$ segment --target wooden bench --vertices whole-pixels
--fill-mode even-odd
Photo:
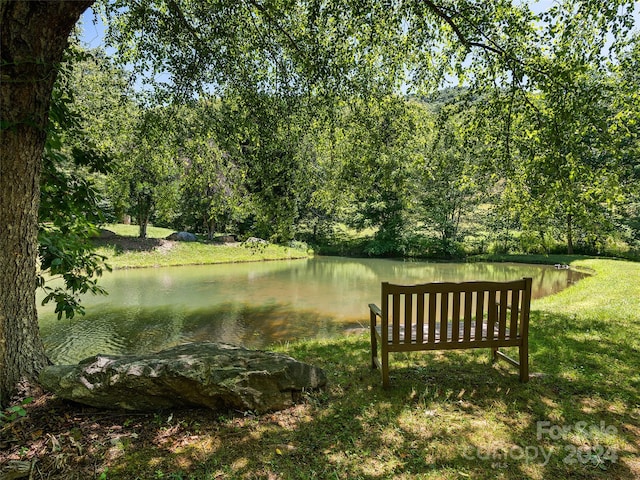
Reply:
[[[501,358],[518,367],[521,382],[528,382],[528,333],[532,278],[524,278],[518,281],[504,282],[433,283],[418,285],[395,285],[386,282],[382,283],[381,308],[374,304],[370,304],[372,368],[381,368],[383,386],[389,386],[389,353],[396,352],[483,348],[492,349],[494,361]],[[519,361],[512,359],[499,350],[500,347],[519,347]],[[378,356],[378,342],[380,346],[380,360]]]

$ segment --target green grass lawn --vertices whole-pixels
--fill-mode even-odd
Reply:
[[[144,251],[123,251],[114,246],[107,245],[97,249],[97,253],[104,255],[108,258],[107,263],[113,268],[131,268],[207,264],[255,261],[290,259],[308,257],[306,250],[270,244],[263,248],[252,248],[241,245],[236,246],[216,245],[197,243],[177,242],[172,248],[167,250],[160,248]]]
[[[117,238],[109,238],[97,241],[98,245],[96,252],[101,255],[107,257],[107,264],[114,268],[132,268],[244,262],[301,258],[308,257],[312,252],[308,251],[304,244],[294,247],[270,244],[266,245],[254,244],[215,244],[200,242],[169,242],[164,239],[174,231],[157,227],[148,227],[148,239],[137,239],[138,227],[134,225],[111,224],[103,227],[117,234]]]
[[[379,372],[370,369],[368,334],[347,336],[343,339],[282,345],[279,350],[325,369],[331,382],[323,392],[307,392],[305,401],[291,409],[259,417],[241,412],[173,412],[155,416],[157,436],[152,442],[136,442],[136,418],[117,434],[127,439],[115,456],[103,459],[100,468],[108,467],[108,478],[241,479],[248,478],[301,479],[640,479],[640,265],[632,262],[594,259],[576,261],[574,266],[593,270],[595,274],[555,296],[533,302],[530,339],[531,381],[519,384],[516,369],[504,363],[492,365],[486,351],[400,354],[391,357],[392,389],[381,389]]]

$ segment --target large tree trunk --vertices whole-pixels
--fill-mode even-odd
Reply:
[[[149,221],[151,208],[151,199],[147,195],[141,194],[138,198],[138,204],[137,209],[138,213],[137,218],[139,225],[139,238],[143,239],[147,239],[147,229]]]
[[[40,192],[39,187],[42,155],[46,138],[46,128],[51,95],[56,73],[56,64],[61,60],[69,34],[82,12],[92,4],[94,0],[78,1],[0,1],[0,46],[1,56],[0,117],[2,124],[0,135],[1,158],[0,163],[0,405],[5,405],[20,386],[34,385],[39,371],[47,362],[39,332],[35,302],[37,247],[37,218]]]

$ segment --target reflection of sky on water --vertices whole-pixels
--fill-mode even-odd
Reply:
[[[534,297],[548,295],[562,289],[583,276],[575,271],[528,265],[475,263],[467,264],[411,262],[393,260],[321,257],[307,260],[125,270],[119,270],[105,276],[100,282],[110,293],[105,297],[86,297],[83,301],[88,314],[71,320],[56,320],[52,305],[40,308],[41,330],[48,352],[55,363],[75,362],[97,353],[140,353],[158,350],[188,341],[218,341],[258,348],[274,343],[307,338],[321,338],[341,334],[345,328],[368,324],[368,303],[379,302],[381,281],[407,284],[437,281],[512,280],[527,276],[534,277]]]

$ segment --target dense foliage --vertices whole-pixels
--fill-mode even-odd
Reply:
[[[207,96],[188,104],[151,107],[131,97],[117,128],[101,129],[99,139],[110,144],[114,167],[102,180],[108,202],[104,210],[112,221],[129,214],[140,226],[141,237],[147,223],[205,234],[210,239],[220,233],[262,237],[279,243],[301,238],[328,252],[340,239],[340,232],[349,226],[352,236],[365,236],[352,253],[449,257],[492,250],[541,253],[566,249],[592,253],[637,247],[637,207],[636,106],[629,100],[632,54],[612,72],[584,72],[569,91],[551,84],[549,92],[535,92],[515,98],[507,89],[480,93],[467,89],[450,89],[439,97],[422,98],[393,95],[351,99],[336,106],[311,104],[304,99],[283,99],[274,94]],[[98,120],[93,109],[87,125]],[[121,98],[126,92],[113,91],[111,95]],[[501,116],[508,110],[508,126]]]
[[[484,252],[549,252],[618,253],[638,249],[639,203],[637,145],[638,123],[637,39],[628,37],[631,16],[622,7],[604,14],[569,0],[540,15],[504,2],[465,10],[456,24],[452,10],[429,3],[428,10],[378,9],[343,11],[312,5],[282,15],[284,6],[253,4],[233,6],[255,23],[248,30],[225,12],[225,34],[208,31],[202,15],[215,13],[199,4],[156,3],[122,9],[114,2],[102,6],[110,19],[110,37],[127,66],[118,65],[101,50],[82,52],[73,47],[55,92],[43,180],[41,246],[42,269],[63,275],[68,289],[49,290],[47,300],[55,299],[67,316],[80,309],[75,294],[100,290],[92,276],[101,274],[103,260],[91,253],[88,239],[100,222],[132,218],[144,239],[148,223],[204,234],[210,240],[220,233],[261,237],[281,243],[303,238],[322,252],[450,258]],[[437,19],[452,27],[428,38],[423,29]],[[203,39],[217,35],[233,43],[234,49],[218,49]],[[456,78],[462,86],[434,89],[445,78]],[[399,15],[407,15],[406,28],[393,29]],[[432,92],[421,96],[405,93],[413,87]],[[344,39],[367,42],[364,51]],[[295,67],[300,64],[316,73],[303,75]],[[133,35],[137,24],[147,35]]]
[[[107,293],[97,284],[97,279],[108,266],[104,262],[105,258],[95,253],[90,239],[97,234],[97,226],[105,220],[101,193],[96,181],[96,175],[107,175],[110,171],[109,158],[82,126],[83,115],[77,110],[78,100],[76,96],[78,66],[92,62],[92,57],[74,45],[67,51],[67,62],[61,70],[53,94],[47,136],[44,153],[39,217],[40,221],[38,239],[39,245],[40,273],[37,284],[46,292],[43,303],[55,301],[58,316],[73,317],[76,312],[84,312],[79,299],[83,293],[103,294]],[[45,282],[45,276],[62,279],[62,285],[52,287],[50,282]]]

